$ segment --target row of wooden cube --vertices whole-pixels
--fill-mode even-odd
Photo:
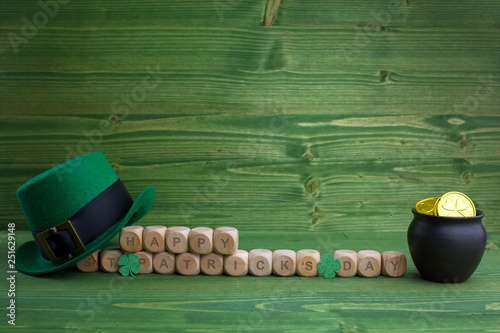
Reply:
[[[279,276],[290,276],[296,274],[300,276],[312,277],[318,275],[317,264],[320,260],[320,253],[315,250],[306,249],[296,252],[289,250],[277,250],[273,252],[266,249],[254,249],[249,252],[242,250],[237,250],[235,254],[227,255],[212,253],[203,255],[187,252],[178,254],[174,254],[167,251],[154,253],[143,251],[135,252],[138,256],[141,267],[139,274],[146,274],[154,272],[161,274],[171,274],[176,272],[182,275],[196,275],[202,273],[208,275],[220,275],[224,273],[230,276],[243,276],[249,274],[256,276],[268,276],[272,274]],[[336,274],[342,277],[351,277],[357,275],[364,277],[375,277],[381,274],[390,277],[400,277],[406,272],[406,259],[403,253],[395,251],[388,251],[381,253],[368,250],[358,252],[347,250],[339,250],[334,253],[334,259],[339,259],[342,267]],[[118,247],[108,247],[91,255],[78,263],[77,267],[82,271],[89,272],[97,271],[100,267],[102,271],[111,273],[119,271],[118,260],[125,253]]]
[[[120,233],[120,245],[123,251],[128,252],[137,252],[144,251],[152,253],[158,253],[166,251],[175,254],[179,254],[189,252],[202,255],[208,254],[214,252],[221,255],[230,255],[235,253],[238,249],[238,242],[239,238],[237,229],[232,227],[219,227],[214,230],[206,227],[200,227],[191,229],[187,227],[175,226],[169,228],[159,225],[144,227],[138,226],[132,226],[124,227]]]

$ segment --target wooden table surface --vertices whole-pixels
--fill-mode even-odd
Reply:
[[[72,269],[42,277],[16,275],[16,327],[7,324],[7,268],[5,259],[0,260],[2,304],[0,330],[66,332],[160,331],[177,332],[336,332],[421,331],[444,332],[499,332],[500,320],[500,207],[498,203],[500,184],[500,2],[492,0],[409,1],[405,0],[300,1],[182,0],[113,1],[55,0],[35,1],[1,0],[0,23],[0,250],[7,253],[7,223],[15,223],[17,246],[32,238],[14,192],[19,186],[39,173],[80,154],[102,150],[134,198],[148,185],[157,188],[156,204],[139,225],[234,226],[240,230],[240,249],[314,248],[325,254],[341,248],[403,251],[408,257],[408,272],[404,278],[349,279],[201,276],[147,275],[128,278],[102,273],[83,274]],[[414,203],[453,190],[466,193],[484,213],[489,245],[476,273],[465,284],[447,285],[421,280],[409,256],[406,235]]]

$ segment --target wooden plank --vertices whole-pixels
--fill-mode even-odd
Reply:
[[[216,114],[262,114],[273,115],[277,113],[296,114],[315,114],[330,115],[352,113],[354,118],[358,115],[441,115],[446,114],[495,115],[500,98],[495,92],[499,87],[500,75],[485,68],[458,73],[449,71],[437,75],[418,71],[409,73],[407,69],[400,73],[383,71],[384,66],[378,66],[367,69],[368,73],[358,74],[299,74],[280,72],[269,74],[179,74],[169,73],[168,64],[159,66],[164,72],[155,86],[138,95],[145,79],[150,77],[144,65],[140,74],[70,74],[4,73],[0,78],[0,91],[4,97],[0,102],[1,114],[7,114],[79,116],[84,118],[95,113],[107,118],[127,112],[130,117],[155,114],[165,117]],[[60,121],[65,119],[53,118]]]
[[[281,26],[348,26],[355,29],[357,24],[376,23],[382,21],[385,26],[424,26],[437,28],[450,27],[469,27],[473,29],[480,27],[496,28],[500,6],[496,0],[469,1],[451,0],[440,2],[429,0],[414,1],[404,0],[389,0],[377,1],[357,0],[329,1],[325,0],[315,1],[314,5],[298,0],[290,0],[281,4],[277,24]],[[145,29],[168,27],[188,27],[199,26],[238,27],[263,24],[267,0],[252,1],[228,0],[205,1],[201,0],[193,1],[172,0],[167,2],[149,1],[119,3],[112,1],[93,1],[73,0],[65,4],[60,5],[56,15],[47,23],[47,28],[68,29],[68,23],[72,23],[74,27],[113,28],[139,27]],[[37,2],[21,2],[13,0],[4,0],[0,20],[4,26],[13,27],[21,29],[23,15],[30,19],[41,8]]]
[[[222,332],[248,331],[271,332],[284,330],[329,332],[336,330],[379,332],[425,329],[430,332],[456,332],[461,330],[492,331],[497,329],[499,310],[497,300],[500,296],[498,267],[500,260],[496,250],[487,251],[475,274],[465,284],[447,285],[421,280],[410,259],[407,272],[404,278],[379,278],[367,280],[359,277],[334,279],[289,277],[251,277],[233,278],[225,276],[210,277],[202,275],[191,277],[153,274],[131,278],[99,272],[86,274],[73,270],[58,272],[43,280],[44,288],[40,288],[41,278],[18,274],[16,295],[17,313],[16,324],[28,332],[43,330],[55,331],[79,328],[84,332],[98,330],[111,331],[152,330]],[[284,245],[295,250],[305,247],[318,249],[323,254],[340,247],[358,250],[369,248],[381,251],[390,249],[401,250],[408,256],[404,233],[373,234],[359,232],[348,238],[322,233],[305,233],[299,238],[295,232],[246,232],[241,234],[240,248],[268,247],[274,250]],[[18,242],[32,237],[27,232],[18,232]],[[5,247],[5,237],[0,237],[0,246]],[[5,261],[0,261],[0,269],[5,270]],[[141,318],[141,321],[129,321],[130,317]]]
[[[31,238],[14,190],[33,176],[82,152],[103,150],[134,198],[150,184],[158,190],[155,205],[139,225],[234,226],[240,230],[240,249],[315,248],[325,255],[341,248],[403,251],[407,256],[406,233],[415,201],[456,189],[469,195],[486,214],[483,222],[488,232],[488,249],[478,270],[467,283],[451,286],[421,281],[410,259],[407,276],[401,279],[359,279],[241,278],[150,274],[133,278],[119,278],[103,273],[82,274],[71,270],[40,278],[17,274],[17,324],[25,331],[129,331],[152,330],[215,332],[254,331],[381,332],[423,330],[433,332],[498,331],[500,212],[498,204],[499,169],[500,38],[498,27],[499,1],[365,1],[282,1],[272,27],[264,27],[267,1],[155,1],[128,2],[74,0],[59,6],[58,12],[31,36],[23,36],[23,24],[41,11],[39,2],[6,0],[0,13],[0,219],[16,223],[18,245]],[[14,47],[8,37],[13,33],[27,40]],[[6,248],[5,231],[0,231],[0,247]],[[120,291],[109,289],[114,280]],[[0,261],[0,269],[6,271],[6,261]]]
[[[128,120],[117,126],[115,131],[102,137],[86,137],[83,133],[92,133],[99,125],[100,117],[26,117],[2,116],[9,129],[1,133],[5,144],[2,160],[2,199],[0,206],[5,215],[15,219],[21,228],[27,228],[15,197],[16,188],[35,175],[76,155],[84,149],[102,150],[135,197],[146,185],[156,186],[158,193],[155,206],[146,220],[148,224],[162,223],[165,219],[196,225],[208,219],[250,230],[257,226],[280,231],[284,222],[301,230],[352,230],[363,227],[376,231],[405,230],[410,219],[409,210],[419,199],[442,194],[449,190],[459,190],[468,194],[487,215],[485,222],[488,231],[498,231],[500,226],[497,220],[496,190],[499,186],[498,152],[491,149],[491,142],[498,142],[497,116],[466,118],[458,135],[455,126],[438,117],[415,117],[410,126],[403,125],[409,120],[407,116],[367,117],[321,117],[293,115],[279,132],[265,128],[274,117],[244,116],[175,117]]]
[[[2,64],[9,72],[58,72],[107,73],[145,73],[145,67],[160,64],[161,70],[167,73],[188,72],[232,72],[271,73],[278,71],[296,73],[337,73],[345,75],[351,73],[378,74],[382,71],[401,73],[415,70],[438,71],[467,71],[484,70],[497,73],[500,35],[496,29],[479,28],[475,29],[455,28],[427,28],[399,27],[366,36],[351,28],[323,27],[306,28],[290,27],[267,27],[257,26],[242,28],[177,28],[145,30],[131,27],[126,29],[41,30],[28,43],[19,45],[17,54],[6,39],[1,39],[0,48],[5,49]],[[5,29],[3,33],[18,33],[15,29]]]

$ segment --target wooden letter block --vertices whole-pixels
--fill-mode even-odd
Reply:
[[[102,249],[100,255],[100,267],[102,271],[110,273],[114,273],[119,271],[119,267],[118,262],[120,258],[123,254],[123,252],[117,245],[112,247],[107,247]]]
[[[317,264],[320,260],[320,254],[318,251],[309,249],[305,249],[297,251],[297,265],[296,272],[299,276],[308,277],[313,277],[318,275]]]
[[[248,274],[248,252],[243,250],[238,250],[233,254],[228,256],[224,256],[224,271],[227,275],[236,277],[240,277]]]
[[[273,274],[279,276],[290,276],[296,274],[296,252],[289,250],[277,250],[273,252],[273,260],[272,258],[273,266]]]
[[[143,239],[142,239],[144,228],[140,226],[128,226],[121,229],[120,235],[120,245],[123,251],[128,252],[138,252],[143,250]]]
[[[209,253],[211,254],[202,255],[200,261],[201,259],[201,272],[206,275],[221,275],[223,272],[223,256],[215,253]]]
[[[154,226],[149,226],[144,229],[143,238],[143,242],[144,250],[152,253],[156,253],[165,251],[166,246],[165,235],[167,228],[164,226],[156,225]]]
[[[214,252],[219,254],[226,255],[234,254],[238,249],[238,242],[239,238],[237,229],[232,227],[217,227],[214,232],[214,237],[213,241],[214,245]]]
[[[249,274],[256,276],[267,276],[271,275],[272,271],[272,251],[265,249],[254,249],[249,252]]]
[[[82,260],[77,263],[76,265],[79,270],[83,272],[94,272],[98,270],[99,268],[99,258],[100,250],[98,250]]]
[[[166,230],[166,247],[168,252],[175,253],[186,253],[188,250],[188,241],[189,237],[190,229],[186,227],[177,226],[171,227]]]
[[[153,254],[145,251],[142,251],[134,253],[140,258],[138,262],[141,266],[139,273],[140,274],[148,274],[153,272]]]
[[[338,258],[341,264],[341,268],[336,274],[336,276],[343,277],[352,277],[356,275],[357,271],[357,266],[358,262],[357,253],[351,250],[338,250],[334,252],[334,260]]]
[[[211,228],[201,227],[191,229],[189,236],[189,247],[191,252],[199,254],[208,254],[213,252],[213,231]]]
[[[175,272],[175,256],[177,255],[167,252],[161,252],[157,253],[154,253],[153,256],[153,271],[159,274],[171,274]]]
[[[381,256],[379,252],[375,251],[368,250],[358,251],[358,263],[357,272],[359,276],[366,277],[376,277],[380,275],[381,269]]]
[[[382,275],[388,277],[399,277],[404,275],[406,271],[407,267],[407,263],[405,255],[401,252],[397,251],[386,251],[382,253]]]
[[[176,256],[176,270],[179,274],[184,275],[196,275],[200,273],[200,255],[191,253],[183,253]]]

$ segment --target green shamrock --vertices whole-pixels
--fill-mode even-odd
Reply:
[[[324,272],[324,277],[329,279],[334,278],[336,274],[335,273],[339,271],[341,268],[341,263],[339,259],[337,259],[333,260],[333,255],[329,254],[331,255],[325,255],[321,256],[321,261],[317,263],[318,273],[323,274]]]
[[[134,253],[129,253],[128,256],[125,254],[121,256],[118,262],[118,265],[123,266],[119,268],[119,272],[124,276],[128,276],[129,274],[132,276],[139,273],[141,266],[138,262],[139,261],[139,257]]]

